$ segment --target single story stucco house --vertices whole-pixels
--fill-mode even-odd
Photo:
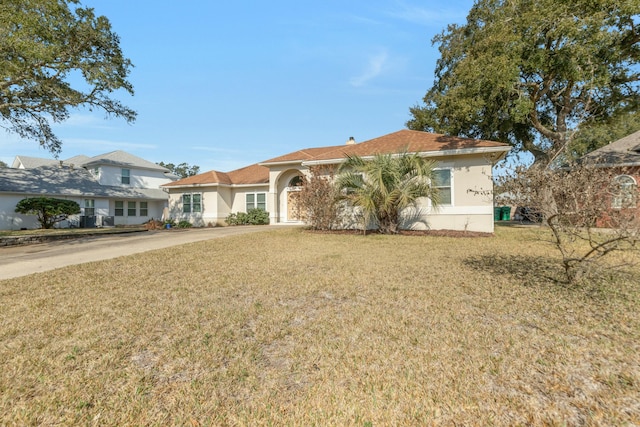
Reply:
[[[270,224],[287,223],[303,223],[292,208],[301,175],[308,174],[309,167],[315,165],[339,165],[348,156],[357,155],[365,158],[380,154],[391,154],[404,152],[415,153],[436,161],[442,199],[440,207],[434,209],[426,199],[409,211],[403,213],[410,221],[405,223],[406,228],[423,229],[442,229],[493,232],[493,191],[492,168],[497,161],[503,158],[510,149],[510,145],[498,142],[448,136],[418,131],[402,130],[357,144],[352,138],[344,145],[303,149],[225,173],[214,170],[162,185],[169,195],[169,213],[175,220],[187,220],[198,226],[224,224],[225,217],[234,212],[246,212],[252,208],[262,208],[270,213]]]

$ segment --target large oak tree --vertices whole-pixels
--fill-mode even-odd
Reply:
[[[412,119],[407,123],[409,128],[509,142],[518,150],[527,151],[533,154],[537,162],[547,163],[561,155],[570,147],[577,131],[589,127],[600,127],[620,116],[638,111],[640,101],[638,60],[640,56],[640,0],[477,0],[470,12],[465,25],[451,25],[432,41],[438,45],[441,56],[437,63],[435,81],[424,97],[424,104],[411,108]]]
[[[129,59],[124,57],[119,44],[119,38],[112,30],[109,20],[103,16],[96,16],[93,9],[82,7],[78,0],[1,0],[0,5],[0,126],[25,138],[37,140],[41,145],[55,154],[59,154],[62,143],[52,130],[50,122],[61,122],[69,117],[71,109],[78,107],[101,110],[110,116],[121,117],[132,123],[137,113],[112,97],[114,92],[121,89],[133,95],[133,86],[127,79],[132,65]]]

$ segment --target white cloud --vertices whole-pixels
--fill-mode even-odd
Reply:
[[[371,80],[377,77],[384,72],[386,65],[388,61],[388,54],[386,50],[385,50],[369,58],[368,64],[366,69],[359,75],[350,79],[350,84],[356,87],[360,87],[364,85]]]

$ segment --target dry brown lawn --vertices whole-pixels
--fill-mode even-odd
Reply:
[[[558,259],[548,244],[537,240],[545,231],[502,228],[491,238],[314,234],[288,229],[208,241],[0,282],[0,425],[351,425],[640,425],[640,270],[617,271],[579,286],[567,287],[552,280],[561,275]]]

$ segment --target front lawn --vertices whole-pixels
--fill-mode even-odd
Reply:
[[[570,288],[552,280],[563,275],[554,250],[542,240],[545,230],[497,228],[496,237],[468,238],[452,237],[312,234],[298,229],[284,229],[209,241],[72,267],[0,282],[0,424],[8,425],[440,425],[640,425],[640,269],[628,269]]]

